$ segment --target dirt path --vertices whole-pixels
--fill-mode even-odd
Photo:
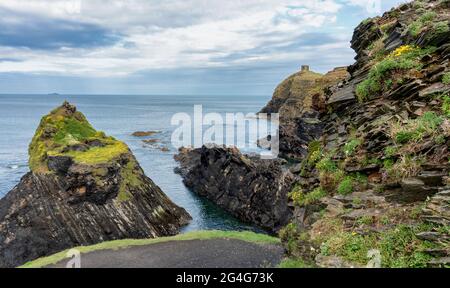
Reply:
[[[256,244],[233,239],[214,239],[210,240],[173,241],[142,246],[137,246],[115,250],[104,250],[81,254],[81,267],[84,268],[247,268],[274,267],[281,261],[283,254],[283,249],[280,245],[264,244]],[[69,260],[64,260],[54,265],[47,266],[51,268],[64,268]]]

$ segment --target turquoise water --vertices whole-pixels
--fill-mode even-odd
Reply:
[[[206,200],[199,198],[185,187],[180,176],[175,174],[173,170],[177,165],[173,158],[177,149],[171,146],[170,139],[172,132],[176,127],[171,125],[170,120],[174,113],[183,112],[192,114],[194,105],[203,105],[204,112],[229,113],[255,113],[268,102],[270,96],[152,96],[84,95],[80,96],[20,95],[0,95],[0,197],[2,197],[19,182],[20,178],[28,171],[27,162],[28,158],[27,151],[28,145],[42,116],[61,104],[66,99],[77,106],[79,110],[85,114],[94,127],[127,143],[135,155],[148,176],[176,203],[186,209],[193,216],[193,221],[183,230],[188,231],[206,229],[236,230],[255,229],[236,220]],[[141,139],[131,136],[134,131],[155,131],[162,131],[153,137],[162,141],[155,145],[145,145]],[[160,147],[166,147],[171,150],[167,152],[161,151]]]

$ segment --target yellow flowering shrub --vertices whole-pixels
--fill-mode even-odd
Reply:
[[[400,57],[402,55],[406,53],[411,52],[416,48],[410,45],[403,45],[399,47],[394,51],[392,52],[390,56],[396,57]]]

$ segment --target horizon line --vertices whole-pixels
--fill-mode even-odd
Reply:
[[[0,96],[14,96],[18,95],[18,96],[22,95],[31,96],[56,96],[54,97],[63,96],[272,96],[272,94],[238,94],[234,93],[228,94],[114,94],[92,93],[62,93],[64,94],[56,93],[0,93]]]

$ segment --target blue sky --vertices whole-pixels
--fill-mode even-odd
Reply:
[[[352,64],[354,53],[349,46],[354,27],[363,19],[378,15],[406,0],[246,0],[62,0],[1,0],[0,5],[0,94],[17,93],[43,94],[56,92],[64,94],[140,94],[269,95],[282,79],[298,70],[302,64],[309,64],[314,71],[325,72],[335,67]]]

